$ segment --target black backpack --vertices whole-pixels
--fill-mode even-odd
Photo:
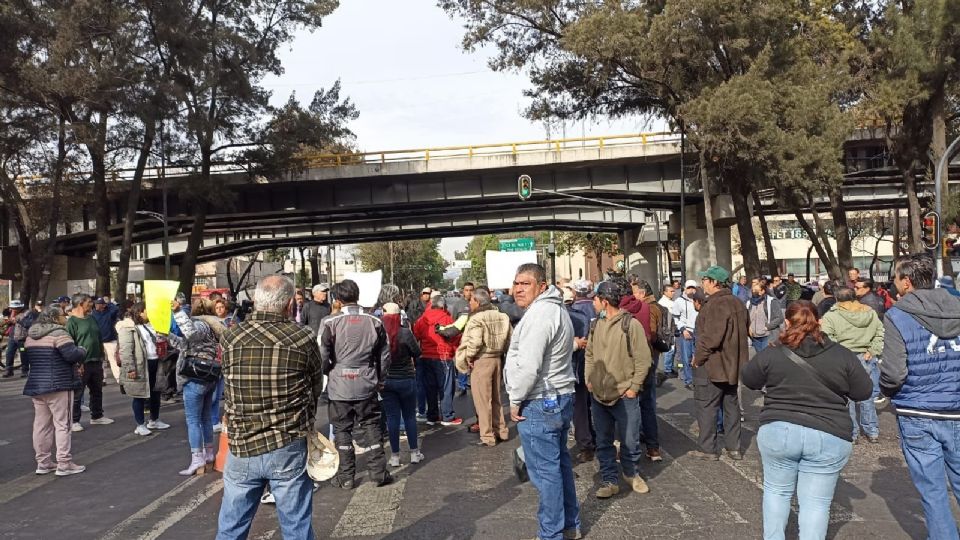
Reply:
[[[677,331],[675,322],[671,313],[663,306],[657,303],[651,304],[651,310],[655,307],[660,310],[661,316],[656,331],[656,335],[652,343],[652,347],[659,352],[668,352],[674,345]]]

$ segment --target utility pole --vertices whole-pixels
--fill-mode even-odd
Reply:
[[[943,205],[942,180],[944,174],[947,174],[947,181],[949,178],[949,161],[951,157],[957,150],[960,143],[960,136],[951,143],[942,156],[935,169],[935,194],[936,212],[938,216],[942,216]],[[938,233],[938,244],[935,250],[935,256],[938,278],[944,276],[943,251],[940,244],[941,240]],[[949,196],[949,192],[945,195]]]

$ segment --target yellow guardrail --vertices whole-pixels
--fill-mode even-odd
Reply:
[[[337,154],[319,153],[308,156],[307,161],[309,167],[337,167],[351,165],[374,164],[384,164],[398,162],[423,161],[451,158],[471,158],[484,156],[515,155],[523,153],[548,151],[561,152],[565,150],[622,146],[672,142],[679,140],[679,135],[671,132],[646,133],[593,137],[586,137],[460,146],[455,146]]]

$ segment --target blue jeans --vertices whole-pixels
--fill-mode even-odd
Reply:
[[[193,452],[199,452],[206,446],[210,446],[214,444],[212,419],[210,415],[213,396],[217,386],[217,382],[204,383],[190,378],[183,386],[184,409],[186,418],[188,441]]]
[[[642,391],[639,396],[639,405],[641,424],[641,438],[644,445],[647,449],[659,449],[658,428],[656,412],[656,373],[659,361],[659,353],[655,351],[651,351],[653,358],[652,364],[647,376],[644,381],[644,386]]]
[[[299,439],[286,446],[254,457],[240,458],[228,452],[223,478],[224,488],[218,523],[217,540],[246,539],[265,487],[269,485],[276,502],[276,510],[283,538],[311,539],[315,537],[312,525],[313,483],[305,471],[307,456],[306,439]]]
[[[599,464],[601,478],[604,483],[619,484],[619,472],[616,460],[616,450],[613,443],[615,436],[620,442],[620,463],[624,476],[632,478],[637,475],[637,468],[641,456],[640,447],[640,407],[638,398],[631,399],[621,398],[612,406],[604,405],[591,396],[591,408],[596,434],[596,454]]]
[[[426,406],[427,402],[426,393],[426,376],[427,370],[422,359],[418,358],[415,365],[417,390],[417,413],[420,415],[426,415]]]
[[[668,374],[672,374],[675,370],[674,361],[677,349],[677,343],[675,343],[673,347],[670,348],[670,350],[662,353],[663,363],[663,369],[664,373]],[[679,342],[679,338],[675,341]]]
[[[528,473],[532,483],[539,493],[539,506],[538,510],[539,532],[538,537],[542,540],[559,540],[563,538],[563,530],[580,529],[579,505],[577,499],[571,458],[566,446],[574,409],[574,394],[557,395],[555,406],[547,407],[544,399],[524,400],[520,413],[525,419],[517,424]]]
[[[17,341],[13,339],[12,334],[9,338],[8,344],[5,355],[6,372],[11,375],[14,373],[14,361],[19,345]],[[26,368],[21,356],[21,369],[22,373],[27,373]]]
[[[456,380],[457,389],[462,390],[466,390],[464,389],[470,388],[470,378],[468,374],[457,373]]]
[[[758,353],[762,351],[768,347],[769,343],[770,336],[754,337],[750,337],[750,341],[756,353]]]
[[[225,379],[220,377],[214,392],[211,404],[210,411],[211,420],[213,424],[217,424],[221,422],[220,405],[224,391]]]
[[[416,395],[417,389],[415,379],[391,379],[387,378],[384,389],[381,393],[391,449],[394,454],[400,452],[400,426],[402,418],[411,451],[417,449]]]
[[[870,438],[874,438],[879,436],[879,430],[878,417],[875,404],[872,398],[877,394],[873,394],[871,397],[863,401],[857,402],[849,401],[848,405],[853,424],[852,439],[856,442],[862,425],[863,432]],[[865,361],[862,354],[857,354],[863,367],[867,372],[876,388],[879,382],[879,368],[875,360]],[[860,419],[858,424],[857,415],[857,406],[860,406]]]
[[[694,354],[696,340],[694,335],[692,339],[687,339],[681,334],[678,338],[677,343],[680,348],[680,361],[682,368],[680,374],[683,385],[692,384],[693,378],[691,363],[692,358]]]
[[[779,540],[784,538],[791,507],[791,500],[796,490],[799,509],[798,518],[800,540],[824,539],[826,535],[828,525],[830,508],[839,474],[846,464],[852,452],[852,443],[828,433],[787,422],[778,421],[762,425],[758,431],[757,442],[763,464],[763,527],[765,540]]]
[[[424,373],[427,401],[426,415],[429,421],[437,421],[441,419],[447,421],[454,419],[453,398],[454,391],[455,371],[452,361],[444,361],[433,359],[424,359],[425,375]]]
[[[947,483],[949,482],[955,497],[960,504],[960,420],[933,419],[902,416],[898,416],[898,423],[901,435],[901,446],[910,475],[920,495],[928,532],[928,538],[934,540],[957,540],[960,536],[951,509]]]

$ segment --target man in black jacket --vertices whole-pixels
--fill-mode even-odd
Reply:
[[[331,313],[331,308],[327,298],[330,287],[324,282],[313,287],[312,291],[313,301],[305,303],[302,309],[301,320],[301,324],[308,326],[313,330],[315,335],[319,336],[319,330],[322,320]]]
[[[861,278],[857,280],[854,290],[859,302],[866,305],[874,310],[882,321],[886,310],[884,301],[874,290],[875,284],[873,280],[869,278]]]
[[[425,287],[421,292],[419,297],[411,299],[405,310],[411,327],[424,312],[429,304],[433,289],[429,287]]]

